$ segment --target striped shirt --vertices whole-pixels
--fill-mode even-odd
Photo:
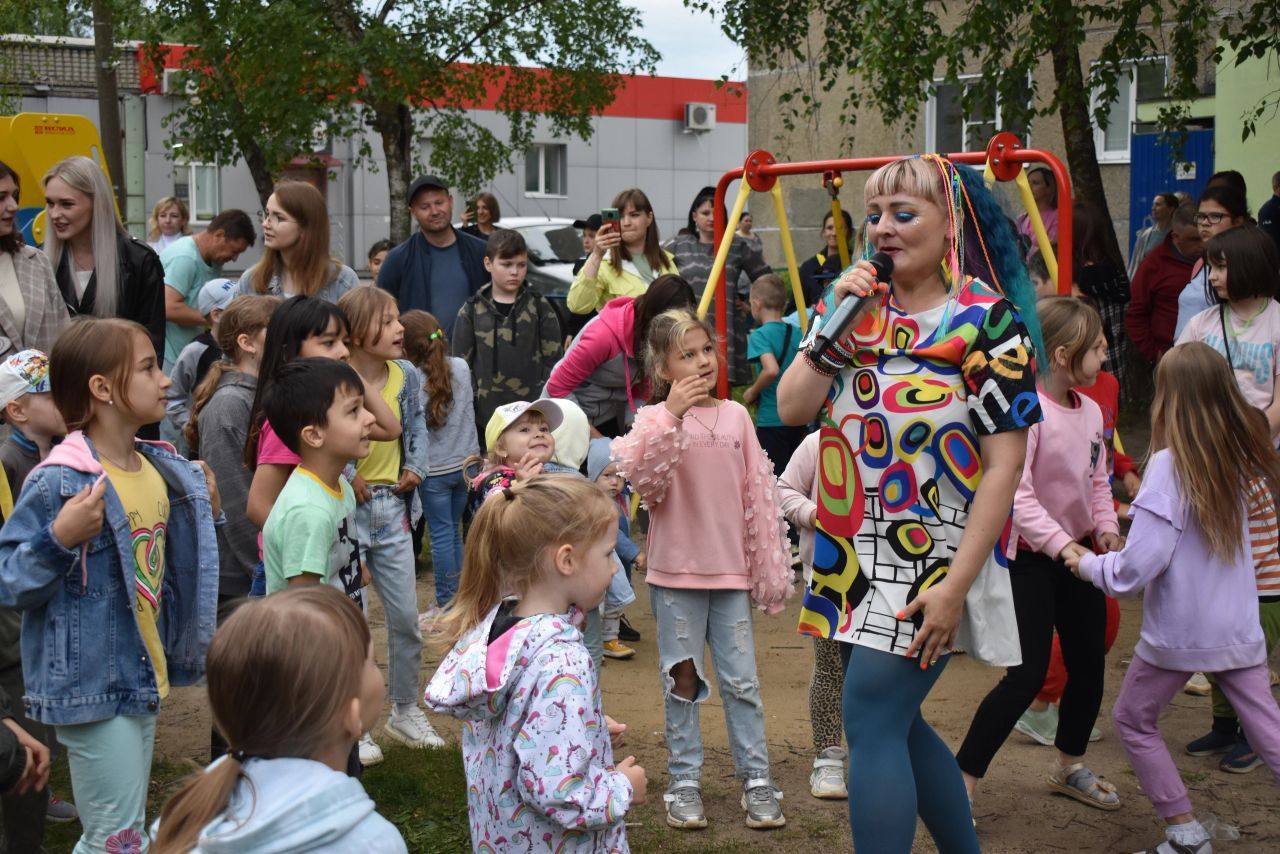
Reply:
[[[1249,498],[1249,532],[1259,598],[1265,601],[1280,601],[1280,522],[1274,497],[1268,489],[1264,480],[1259,478],[1252,482]]]

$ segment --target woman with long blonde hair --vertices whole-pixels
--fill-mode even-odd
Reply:
[[[262,226],[264,251],[260,260],[240,277],[239,294],[271,294],[283,297],[299,295],[317,297],[335,303],[343,294],[359,285],[359,280],[354,271],[331,256],[328,212],[324,197],[315,187],[305,181],[285,181],[278,184],[260,215]]]
[[[148,331],[159,358],[163,358],[165,330],[164,271],[157,254],[144,243],[130,236],[120,221],[111,184],[99,165],[85,156],[72,156],[56,163],[42,179],[46,205],[47,231],[44,250],[55,270],[58,285],[70,314],[105,318],[116,317],[141,323]]]

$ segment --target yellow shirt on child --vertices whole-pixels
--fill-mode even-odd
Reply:
[[[121,469],[104,459],[99,459],[126,513],[131,531],[136,605],[135,610],[138,627],[152,662],[160,698],[166,698],[169,692],[166,656],[157,630],[157,618],[165,568],[165,548],[170,507],[166,483],[154,466],[144,457],[134,451],[141,467],[132,473]]]
[[[400,439],[388,441],[371,441],[369,455],[357,463],[356,471],[368,484],[398,484],[401,472],[401,450]],[[394,361],[387,361],[388,372],[386,381],[380,392],[380,396],[392,410],[398,420],[401,416],[398,400],[405,378],[404,372]]]

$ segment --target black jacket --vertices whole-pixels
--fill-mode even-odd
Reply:
[[[439,323],[451,337],[455,316],[442,316],[434,306],[430,292],[431,272],[431,255],[425,237],[417,230],[412,236],[395,247],[389,252],[379,272],[377,285],[396,296],[401,312],[417,309],[435,314]],[[486,242],[454,228],[461,264],[470,294],[474,295],[490,278],[484,267]]]
[[[165,318],[164,271],[158,256],[149,246],[133,237],[118,233],[117,240],[117,252],[119,275],[119,287],[116,317],[136,321],[148,329],[159,360],[164,360]],[[64,251],[56,272],[57,283],[72,316],[92,313],[96,291],[96,274],[92,276],[82,298],[78,298],[70,267],[69,251]]]

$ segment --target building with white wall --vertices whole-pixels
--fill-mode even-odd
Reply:
[[[715,183],[725,170],[741,164],[747,151],[747,98],[743,84],[720,87],[712,80],[627,76],[613,104],[594,119],[591,139],[555,138],[544,125],[535,145],[506,173],[496,176],[489,188],[498,199],[504,216],[548,216],[581,218],[610,204],[616,192],[638,186],[651,198],[664,240],[684,225],[689,205],[700,187]],[[120,47],[118,73],[129,201],[124,212],[131,230],[141,236],[150,207],[162,196],[176,195],[188,201],[196,228],[219,210],[234,207],[255,213],[261,206],[246,163],[192,163],[166,151],[164,119],[180,106],[184,93],[167,91],[175,76],[149,74],[137,44]],[[379,139],[370,133],[366,139],[333,139],[322,149],[322,169],[298,164],[285,174],[312,180],[325,192],[329,207],[333,251],[357,270],[364,269],[367,246],[388,235],[391,207]],[[19,109],[24,112],[81,114],[99,124],[91,40],[5,37],[0,38],[0,78],[0,84],[17,88]],[[485,104],[468,105],[474,120],[501,134],[505,119]],[[374,153],[372,163],[358,163],[355,154],[366,141]],[[418,151],[419,172],[430,171],[430,147]],[[254,251],[242,256],[238,266],[252,265],[258,254]],[[686,109],[691,104],[711,105],[710,112]],[[32,190],[24,187],[24,204],[33,204]],[[462,214],[461,199],[455,199],[455,215]]]

